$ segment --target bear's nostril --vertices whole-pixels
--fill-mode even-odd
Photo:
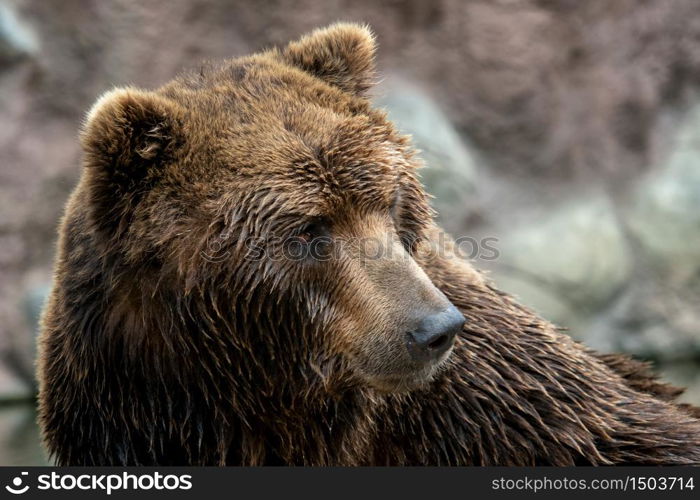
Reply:
[[[425,316],[419,321],[415,329],[409,332],[407,339],[407,348],[414,361],[425,363],[438,360],[452,345],[457,334],[461,329],[464,323],[464,317],[453,305],[442,311]]]
[[[436,339],[430,342],[427,347],[434,350],[439,349],[443,347],[447,344],[448,340],[448,336],[446,335],[441,335]]]

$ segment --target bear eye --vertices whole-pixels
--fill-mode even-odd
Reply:
[[[322,219],[316,219],[306,223],[300,228],[296,236],[299,241],[306,244],[309,244],[320,238],[327,237],[329,236],[329,231],[328,224]]]

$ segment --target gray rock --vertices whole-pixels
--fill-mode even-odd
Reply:
[[[606,197],[601,195],[550,210],[552,215],[522,225],[517,231],[504,235],[499,242],[500,256],[494,267],[494,276],[497,284],[518,296],[548,319],[569,327],[575,326],[588,315],[605,307],[609,302],[627,283],[632,265],[629,259],[629,250],[624,236],[619,226],[613,209]]]
[[[542,317],[560,326],[565,326],[569,329],[577,330],[581,320],[577,310],[571,302],[559,294],[549,285],[514,272],[499,270],[492,274],[492,276],[499,288],[506,291],[512,295],[519,301],[538,313]]]
[[[35,286],[28,290],[24,299],[24,306],[27,323],[32,327],[33,331],[38,332],[39,322],[42,311],[51,289],[51,285],[47,283],[45,284]]]
[[[677,283],[681,283],[694,276],[700,269],[700,105],[696,105],[688,115],[676,135],[669,157],[650,174],[639,186],[627,213],[627,220],[630,228],[649,258],[649,263],[656,268],[670,274],[667,278]]]
[[[640,356],[661,360],[691,359],[700,355],[700,226],[700,105],[696,105],[687,114],[671,138],[668,156],[651,169],[639,183],[621,212],[638,257],[634,280],[624,296],[604,315],[588,328],[585,340],[594,347],[604,350],[620,350]]]
[[[22,301],[26,323],[30,328],[26,334],[21,336],[12,336],[6,346],[2,357],[3,367],[7,374],[0,370],[0,401],[19,399],[29,397],[36,390],[35,368],[37,337],[39,330],[39,322],[43,307],[50,291],[50,284],[34,285],[26,291]]]
[[[586,327],[584,339],[590,346],[603,351],[623,351],[640,357],[666,361],[697,359],[700,354],[700,310],[697,306],[700,301],[700,287],[694,286],[679,288],[649,277],[643,276],[635,280],[613,307]]]
[[[14,10],[6,2],[0,2],[0,63],[9,63],[34,54],[38,51],[38,40],[32,29],[19,19]]]

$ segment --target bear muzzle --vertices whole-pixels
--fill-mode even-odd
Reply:
[[[433,363],[441,360],[454,344],[455,338],[464,325],[466,319],[454,305],[450,304],[447,308],[436,313],[428,314],[419,320],[414,328],[408,331],[406,335],[406,345],[412,360],[421,364]]]

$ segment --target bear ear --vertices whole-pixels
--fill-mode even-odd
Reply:
[[[107,181],[116,189],[133,187],[142,179],[153,173],[153,167],[163,162],[167,151],[175,135],[178,111],[176,104],[157,94],[132,88],[118,88],[104,94],[94,105],[87,115],[81,135],[81,141],[85,154],[85,165],[98,171],[93,174]]]
[[[374,35],[367,26],[349,23],[337,23],[326,28],[316,30],[298,40],[289,44],[283,51],[283,56],[287,62],[347,92],[360,95],[372,86],[373,82],[375,66],[374,61],[376,46]]]

